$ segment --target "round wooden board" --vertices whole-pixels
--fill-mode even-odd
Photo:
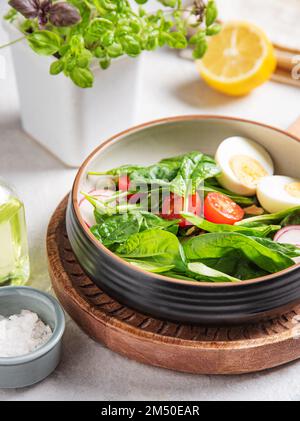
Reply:
[[[225,327],[211,327],[187,325],[159,320],[139,313],[123,305],[110,297],[95,285],[85,274],[76,260],[69,243],[65,226],[65,217],[67,197],[60,204],[52,217],[48,228],[47,241],[47,248],[50,274],[56,295],[65,309],[78,325],[90,336],[97,341],[104,343],[108,348],[125,356],[143,363],[179,371],[200,374],[234,374],[258,371],[284,364],[300,357],[300,306],[272,321],[241,326]]]

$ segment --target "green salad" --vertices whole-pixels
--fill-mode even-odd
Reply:
[[[93,235],[106,247],[135,267],[151,272],[178,279],[203,282],[238,282],[271,274],[293,266],[296,258],[300,256],[300,224],[300,206],[285,206],[285,209],[271,213],[264,208],[257,197],[256,189],[259,184],[255,178],[257,172],[259,180],[270,175],[270,171],[263,175],[257,161],[253,165],[254,157],[247,161],[241,154],[236,155],[237,160],[231,168],[239,168],[240,173],[232,171],[240,185],[232,190],[227,189],[221,162],[208,155],[196,151],[182,155],[164,159],[150,166],[126,165],[103,172],[89,172],[88,178],[95,178],[96,184],[99,180],[109,180],[110,189],[99,189],[89,192],[81,192],[83,197],[80,203],[81,212]],[[249,191],[249,173],[256,184],[254,191]],[[247,188],[247,194],[239,194],[243,182]],[[282,238],[294,238],[291,242],[283,242],[279,233],[283,233]],[[93,214],[92,219],[88,214],[88,208],[92,206]],[[299,244],[295,239],[299,235]]]

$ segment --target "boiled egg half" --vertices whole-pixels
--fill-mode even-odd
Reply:
[[[261,146],[252,140],[245,137],[236,136],[225,139],[218,147],[215,157],[217,163],[221,170],[220,176],[218,176],[218,180],[223,187],[237,194],[248,196],[255,195],[258,183],[261,179],[274,173],[274,168],[272,160],[267,151]]]
[[[269,176],[262,179],[259,183],[257,189],[257,196],[260,203],[263,208],[270,213],[274,213],[282,211],[296,206],[300,206],[300,179],[290,178],[292,177],[282,176],[277,175],[275,176]]]

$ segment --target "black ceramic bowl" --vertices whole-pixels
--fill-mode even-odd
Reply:
[[[268,150],[274,161],[277,174],[300,177],[299,157],[300,151],[300,143],[296,137],[277,129],[253,122],[232,118],[209,116],[184,116],[155,121],[130,129],[113,137],[96,149],[82,165],[76,177],[67,210],[67,231],[72,248],[82,267],[92,280],[110,295],[122,303],[146,314],[167,320],[206,325],[223,324],[237,324],[275,316],[300,301],[300,264],[278,273],[236,284],[183,281],[147,272],[134,267],[118,257],[97,241],[89,231],[81,216],[79,208],[80,190],[88,191],[94,188],[95,178],[86,176],[88,171],[101,171],[124,164],[134,163],[139,164],[149,164],[166,157],[194,150],[199,150],[213,155],[219,143],[226,137],[240,135],[254,139]]]

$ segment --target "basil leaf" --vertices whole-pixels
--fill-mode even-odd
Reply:
[[[52,75],[56,75],[62,72],[64,68],[64,65],[62,61],[58,60],[54,62],[53,62],[50,67],[50,74]]]
[[[172,48],[181,49],[183,49],[187,47],[187,40],[183,33],[177,32],[172,32],[174,33],[167,34],[166,37],[166,41],[168,46]]]
[[[60,49],[61,43],[61,39],[56,33],[45,30],[41,31],[36,31],[28,35],[27,39],[30,46],[37,54],[44,55],[52,55],[56,53]]]
[[[93,83],[93,78],[94,80],[93,73],[88,68],[74,67],[70,73],[70,76],[73,82],[78,86],[82,88],[85,88],[92,87]]]
[[[215,1],[213,0],[209,0],[207,5],[205,18],[206,20],[206,26],[209,26],[213,24],[217,18],[218,14],[218,13]]]
[[[40,7],[39,1],[35,0],[10,0],[8,3],[10,6],[20,13],[25,17],[29,19],[33,19],[37,17]]]
[[[81,21],[81,16],[76,8],[72,5],[66,2],[60,2],[51,5],[49,13],[49,20],[54,26],[61,27],[66,27],[74,25]]]

